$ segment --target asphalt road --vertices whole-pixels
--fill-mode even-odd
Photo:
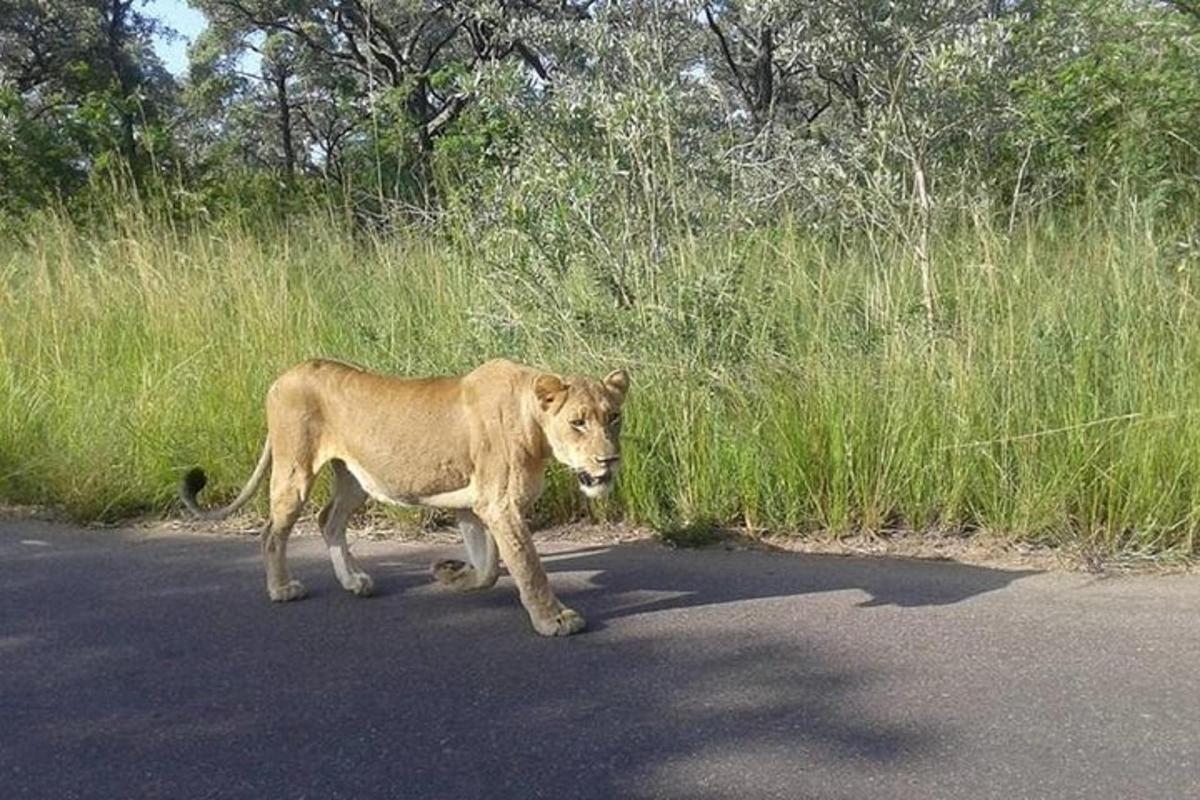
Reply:
[[[997,570],[955,564],[746,552],[672,552],[652,545],[558,546],[546,563],[562,599],[588,616],[590,631],[568,639],[546,640],[533,634],[507,577],[491,592],[463,597],[431,585],[426,565],[452,548],[365,542],[356,546],[380,593],[362,600],[340,590],[314,536],[293,539],[294,570],[311,589],[308,600],[276,606],[264,599],[256,541],[250,538],[76,530],[46,523],[0,521],[0,798],[645,798],[921,798],[1200,798],[1200,577],[1177,576],[1107,578]]]

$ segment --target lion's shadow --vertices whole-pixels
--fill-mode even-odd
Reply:
[[[636,543],[606,547],[585,547],[544,556],[548,573],[586,573],[586,588],[564,587],[564,593],[588,612],[589,618],[598,622],[634,615],[759,599],[855,590],[866,596],[854,603],[861,608],[892,606],[905,608],[952,605],[1005,587],[1037,571],[999,569],[952,562],[886,557],[856,558],[843,556],[752,551],[688,550],[669,553],[651,543]]]

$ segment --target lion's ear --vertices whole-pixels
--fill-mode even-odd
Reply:
[[[629,375],[623,370],[618,369],[608,374],[604,379],[604,383],[607,388],[617,394],[622,401],[628,390],[630,383]]]
[[[541,408],[545,412],[555,411],[565,398],[566,392],[566,387],[558,376],[551,374],[545,373],[539,375],[534,382],[534,392]]]

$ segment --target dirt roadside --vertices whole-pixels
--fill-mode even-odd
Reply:
[[[534,528],[536,542],[557,545],[601,546],[637,542],[673,549],[683,547],[729,551],[752,550],[786,553],[913,559],[952,562],[999,569],[1023,569],[1100,574],[1180,574],[1200,571],[1198,559],[1178,556],[1108,557],[1096,553],[1009,542],[1001,536],[982,531],[967,535],[905,530],[838,536],[828,534],[757,531],[741,528],[704,528],[699,535],[663,535],[648,527],[611,523],[577,522]],[[0,506],[0,521],[9,524],[36,521],[99,531],[116,528],[136,531],[147,536],[256,536],[262,523],[257,516],[244,514],[216,523],[177,518],[145,517],[113,523],[78,524],[50,510],[26,507]],[[388,541],[454,544],[461,540],[455,528],[433,520],[426,524],[405,523],[387,514],[369,510],[353,518],[348,533],[351,541]],[[302,516],[293,535],[303,537],[319,535],[314,514]]]

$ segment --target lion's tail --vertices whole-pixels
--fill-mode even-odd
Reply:
[[[192,513],[201,519],[213,521],[224,519],[244,505],[257,491],[272,461],[272,456],[269,439],[264,444],[260,458],[253,473],[237,498],[230,504],[219,509],[204,510],[197,504],[197,496],[207,483],[207,478],[202,468],[197,467],[189,471],[182,480],[179,491],[182,502]]]

